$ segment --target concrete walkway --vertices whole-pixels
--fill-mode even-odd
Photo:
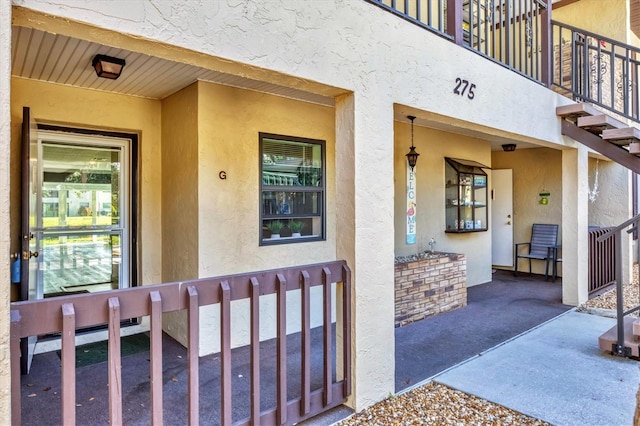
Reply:
[[[636,360],[614,357],[598,349],[598,336],[616,324],[615,320],[572,310],[481,354],[436,375],[433,380],[467,393],[472,394],[558,426],[565,425],[632,425],[639,381],[639,364]]]

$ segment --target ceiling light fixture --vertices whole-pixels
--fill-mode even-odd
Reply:
[[[126,60],[99,54],[93,58],[92,65],[95,70],[98,77],[116,80],[121,74],[122,70],[125,65],[125,61]]]

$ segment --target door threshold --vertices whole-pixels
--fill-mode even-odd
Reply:
[[[75,342],[76,346],[108,340],[108,329],[102,329],[83,333],[76,335]],[[61,350],[61,337],[53,337],[45,340],[38,340],[35,346],[34,354],[38,354]],[[148,321],[143,321],[140,323],[122,327],[120,333],[121,337],[147,332],[149,331]]]

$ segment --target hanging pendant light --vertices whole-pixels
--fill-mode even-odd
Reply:
[[[414,142],[413,144],[414,134],[414,130],[413,128],[415,116],[407,116],[408,119],[411,120],[411,145],[409,153],[406,154],[407,159],[410,167],[413,172],[413,170],[416,165],[418,157],[420,154],[415,151]]]

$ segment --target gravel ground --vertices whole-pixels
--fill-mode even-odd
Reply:
[[[523,426],[536,425],[548,425],[548,423],[532,418],[517,412],[479,398],[450,388],[441,384],[432,382],[397,396],[393,396],[338,423],[339,426],[376,425],[473,425],[477,426],[490,425],[519,425]]]
[[[615,288],[599,296],[590,300],[584,304],[578,307],[578,311],[589,311],[589,308],[592,308],[608,310],[615,310],[617,306],[617,292]],[[627,310],[640,304],[639,298],[640,294],[638,268],[638,264],[634,264],[633,279],[632,283],[623,286],[623,291],[624,309]]]
[[[504,407],[485,400],[450,388],[441,384],[431,382],[400,395],[390,397],[338,423],[339,426],[378,425],[483,425],[548,425],[548,423],[538,420]],[[578,308],[579,311],[589,311],[591,307],[596,310],[616,310],[616,290],[613,289],[589,301]],[[633,282],[623,287],[625,310],[639,304],[640,294],[638,267],[636,263],[633,273]]]

